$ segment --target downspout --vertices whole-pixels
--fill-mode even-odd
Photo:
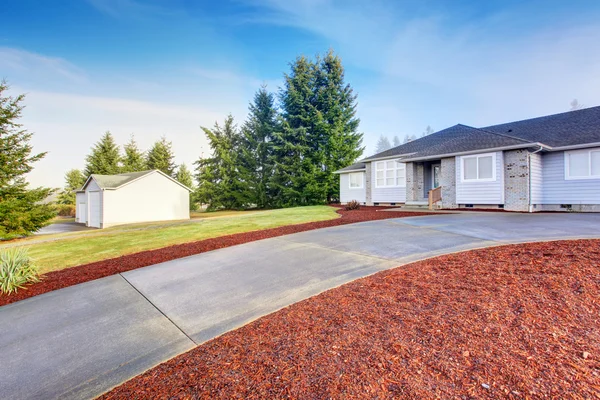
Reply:
[[[536,151],[529,153],[528,154],[528,184],[529,188],[528,199],[528,212],[531,213],[533,212],[532,195],[532,181],[531,174],[532,176],[531,169],[531,155],[536,154],[542,151],[544,147],[540,146]]]

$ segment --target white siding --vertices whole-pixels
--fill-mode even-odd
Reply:
[[[542,157],[543,163],[543,172],[542,177],[543,181],[542,204],[600,204],[600,179],[565,180],[565,167],[564,152],[553,152],[551,153],[544,153]]]
[[[377,203],[405,203],[406,199],[406,186],[394,187],[388,187],[376,188],[376,162],[372,162],[371,175],[371,184],[372,202]]]
[[[104,210],[103,227],[121,224],[143,222],[189,219],[189,191],[161,174],[155,172],[116,190],[104,190]]]
[[[86,195],[85,191],[80,193],[76,193],[76,222],[85,223],[87,219],[87,210]]]
[[[87,213],[86,224],[91,227],[90,222],[90,192],[100,192],[99,201],[99,214],[99,220],[102,224],[104,204],[103,206],[104,198],[102,191],[93,178],[89,183],[85,190],[86,192]],[[102,228],[102,225],[98,226]]]
[[[504,165],[502,152],[496,152],[496,177],[495,181],[474,182],[463,182],[461,178],[462,176],[462,157],[456,157],[456,198],[457,204],[504,204]]]
[[[366,203],[366,181],[364,172],[359,172],[362,174],[363,182],[363,188],[349,188],[349,173],[344,173],[340,174],[340,203],[346,203],[350,201],[355,200],[361,203]]]
[[[534,154],[530,154],[530,165],[531,187],[531,204],[541,204],[542,202],[543,179],[542,172],[543,167],[542,156],[539,152]]]
[[[100,218],[101,212],[101,198],[102,192],[98,191],[88,191],[88,209],[89,211],[87,225],[91,227],[102,228],[102,222]]]

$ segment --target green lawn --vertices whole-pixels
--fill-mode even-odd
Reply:
[[[172,245],[238,233],[303,223],[337,218],[336,209],[328,206],[311,206],[295,208],[263,211],[198,213],[189,221],[124,225],[106,229],[50,235],[29,238],[18,242],[29,249],[29,253],[39,266],[42,273],[58,270],[68,267],[146,250],[155,249]]]

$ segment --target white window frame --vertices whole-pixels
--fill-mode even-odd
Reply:
[[[375,162],[374,175],[375,188],[391,188],[406,187],[406,163],[401,163],[395,160],[391,159],[387,160],[379,161]],[[386,183],[387,179],[386,174],[387,171],[393,171],[394,185],[387,185]],[[398,170],[404,170],[404,185],[397,185],[398,177]],[[378,185],[377,171],[383,171],[383,185]],[[394,166],[393,168],[388,168],[386,163],[392,161]],[[379,169],[380,164],[384,168]]]
[[[349,189],[363,189],[364,187],[364,173],[362,172],[353,172],[348,174],[348,183]],[[352,186],[352,182],[351,175],[354,175],[352,174],[359,175],[360,175],[360,186],[356,186],[354,187]]]
[[[483,154],[478,154],[466,156],[461,156],[461,170],[460,172],[461,182],[467,183],[484,182],[492,182],[497,180],[497,158],[496,160],[497,154],[495,153],[485,153]],[[477,176],[479,176],[479,158],[489,157],[492,156],[492,178],[487,178],[465,179],[465,159],[477,158]]]
[[[564,164],[565,180],[600,180],[600,175],[593,175],[591,170],[592,166],[591,158],[593,153],[600,152],[600,148],[595,148],[591,149],[588,149],[572,151],[564,151]],[[573,154],[588,154],[588,175],[584,176],[570,176],[569,163],[569,157]]]

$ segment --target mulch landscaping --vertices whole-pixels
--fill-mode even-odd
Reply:
[[[600,398],[600,240],[578,240],[505,246],[453,254],[415,263],[358,280],[288,307],[221,336],[152,369],[104,395],[101,399],[266,399],[270,398],[333,399],[438,398],[587,399]]]
[[[398,212],[394,211],[378,212],[380,210],[392,207],[368,207],[364,206],[357,210],[346,211],[341,207],[337,212],[341,217],[336,219],[300,224],[236,234],[171,246],[163,248],[135,253],[69,268],[45,274],[40,282],[33,284],[10,295],[0,293],[0,306],[8,304],[55,290],[139,268],[184,257],[258,240],[311,230],[348,224],[367,221],[423,215],[428,215],[432,213]]]

